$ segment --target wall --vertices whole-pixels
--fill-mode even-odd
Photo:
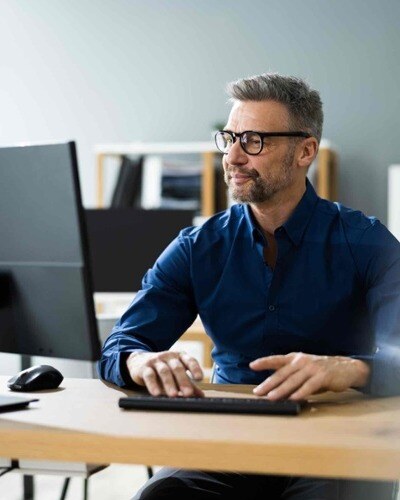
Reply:
[[[104,142],[207,140],[214,122],[227,119],[228,109],[223,89],[226,82],[232,79],[269,70],[302,76],[322,92],[326,118],[324,135],[336,144],[341,156],[340,198],[344,203],[374,214],[386,222],[386,190],[387,166],[400,160],[398,83],[400,79],[400,31],[398,27],[400,4],[399,0],[301,0],[254,0],[250,3],[232,0],[34,0],[0,1],[0,144],[72,138],[78,140],[84,198],[86,205],[94,204],[94,172],[93,145]]]

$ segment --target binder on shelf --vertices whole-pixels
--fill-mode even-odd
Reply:
[[[227,186],[224,179],[224,171],[222,165],[222,154],[215,154],[214,161],[214,167],[215,189],[215,199],[214,204],[216,213],[220,212],[231,206],[234,202],[230,198]]]
[[[111,202],[111,208],[123,208],[134,207],[140,205],[140,199],[142,180],[142,169],[143,157],[141,156],[135,159],[130,158],[124,154],[121,159],[121,164],[119,173]]]

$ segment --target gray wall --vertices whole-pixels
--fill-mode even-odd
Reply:
[[[227,118],[228,109],[223,89],[226,82],[232,79],[269,70],[302,76],[322,92],[326,116],[324,135],[336,144],[341,156],[340,201],[386,220],[386,193],[387,165],[400,161],[399,121],[400,113],[399,85],[400,79],[400,0],[254,0],[246,2],[229,0],[0,0],[0,144],[70,138],[78,140],[84,198],[86,205],[94,204],[94,170],[93,145],[106,142],[208,140],[213,123]]]

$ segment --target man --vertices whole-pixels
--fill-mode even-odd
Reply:
[[[323,120],[322,104],[318,93],[300,79],[273,74],[265,74],[231,83],[227,88],[233,105],[226,127],[216,135],[217,146],[222,151],[225,179],[236,206],[211,218],[202,227],[184,229],[162,254],[143,280],[143,287],[106,341],[99,366],[102,377],[121,386],[144,385],[152,395],[187,396],[203,394],[190,379],[201,380],[202,374],[198,361],[183,353],[167,351],[199,314],[215,346],[216,382],[255,384],[254,394],[273,400],[284,398],[302,399],[322,390],[342,391],[350,387],[381,395],[400,393],[400,244],[378,220],[319,198],[306,178],[308,168],[317,155]],[[233,498],[242,496],[271,499],[304,499],[359,498],[388,498],[393,484],[380,485],[379,494],[371,493],[376,484],[305,478],[247,475],[164,469],[154,477],[135,498]]]

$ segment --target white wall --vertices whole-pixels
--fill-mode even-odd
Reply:
[[[228,109],[223,89],[226,81],[243,76],[273,70],[305,77],[320,90],[325,104],[326,123],[324,134],[336,144],[341,153],[340,200],[347,204],[386,219],[387,166],[400,160],[399,126],[400,102],[398,96],[400,31],[398,27],[400,4],[399,0],[301,0],[254,0],[250,3],[232,0],[0,0],[0,145],[24,141],[42,141],[66,138],[78,140],[84,198],[86,205],[94,204],[94,160],[91,148],[97,143],[142,140],[207,140],[214,122],[226,120]]]

